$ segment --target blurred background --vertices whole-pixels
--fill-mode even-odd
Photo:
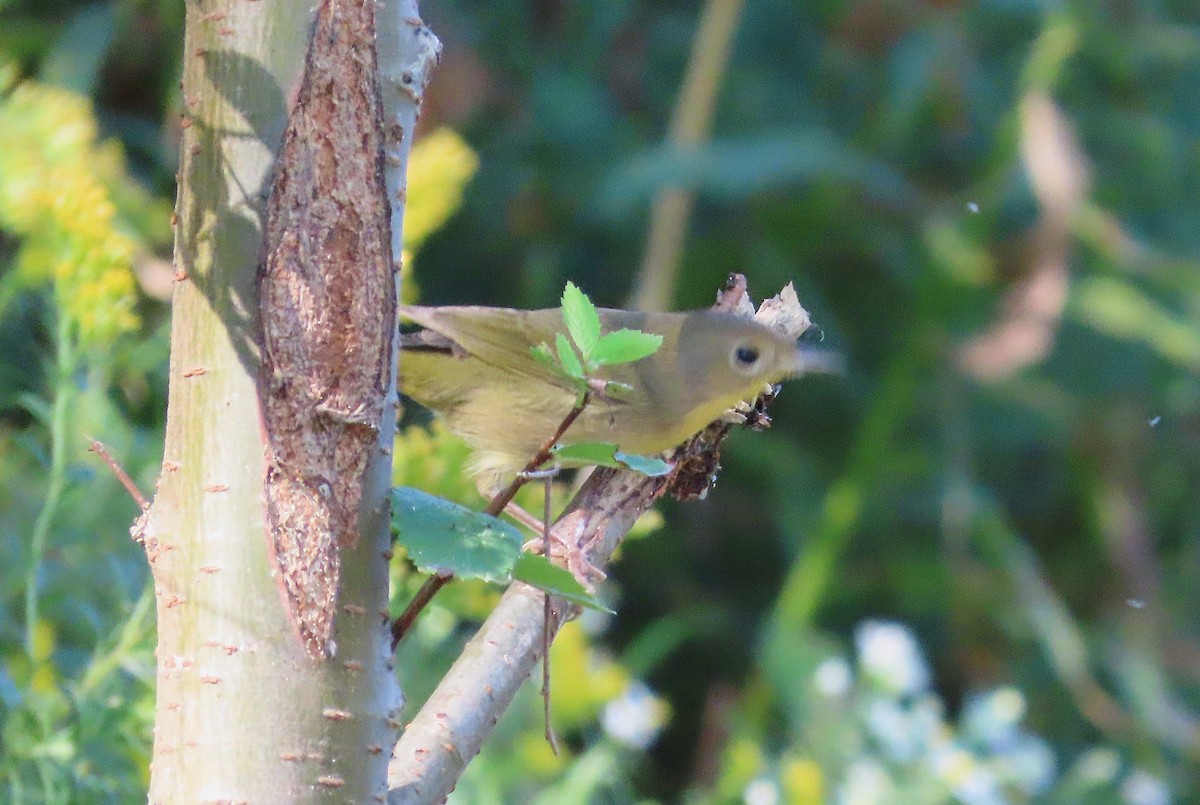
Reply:
[[[601,592],[619,614],[583,617],[555,643],[555,722],[567,751],[555,758],[544,742],[535,690],[525,691],[460,785],[453,802],[926,803],[1200,803],[1200,28],[1200,5],[1190,2],[795,0],[442,2],[422,8],[446,49],[429,91],[409,194],[407,294],[424,302],[552,307],[569,279],[604,306],[706,307],[729,272],[743,272],[758,299],[793,283],[847,371],[788,383],[766,433],[735,433],[725,444],[721,480],[703,503],[668,504],[627,543]],[[0,616],[0,799],[9,802],[133,802],[144,798],[153,710],[153,600],[142,554],[127,535],[137,508],[87,443],[100,438],[146,491],[154,488],[164,422],[184,4],[162,0],[0,0]],[[496,589],[461,583],[440,597],[398,659],[411,707],[417,707],[495,599]],[[417,422],[399,440],[400,480],[469,501],[461,445]],[[421,579],[396,561],[396,609]]]

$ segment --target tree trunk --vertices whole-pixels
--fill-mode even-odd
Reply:
[[[157,599],[158,626],[156,727],[149,799],[153,802],[360,802],[384,799],[387,760],[397,732],[401,695],[392,672],[386,615],[390,542],[386,504],[396,403],[392,321],[383,330],[384,379],[371,404],[376,421],[353,423],[365,447],[365,471],[327,479],[339,492],[352,488],[359,499],[347,533],[335,534],[332,566],[329,641],[303,640],[305,613],[286,582],[297,561],[279,550],[277,517],[268,516],[269,477],[283,462],[274,436],[279,424],[265,415],[271,375],[260,385],[263,355],[257,273],[268,256],[263,237],[271,184],[282,172],[276,161],[299,86],[312,18],[307,4],[223,0],[188,4],[183,88],[185,111],[176,229],[177,286],[174,293],[169,404],[163,466],[154,502],[135,528],[150,561]],[[386,157],[391,170],[403,171],[430,52],[410,53],[422,78],[401,100],[409,109],[385,111],[401,124],[374,133],[377,148],[335,153],[340,166],[357,166],[372,188],[342,188],[342,193],[376,192],[386,221],[387,199],[378,170]],[[375,4],[365,0],[325,0],[316,13],[333,15],[331,25],[353,22],[360,33],[374,24]],[[425,33],[412,2],[380,7],[381,23]],[[399,239],[403,179],[390,178],[393,237]],[[353,35],[354,52],[374,71],[374,38]],[[304,551],[320,536],[314,529],[292,532]]]

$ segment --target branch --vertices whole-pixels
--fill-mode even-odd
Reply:
[[[440,802],[451,792],[469,760],[477,754],[483,742],[541,658],[544,593],[521,583],[515,583],[468,645],[400,739],[394,751],[388,778],[390,805],[410,805]],[[585,558],[596,567],[604,565],[628,530],[666,489],[667,479],[646,477],[631,471],[600,469],[592,474],[554,529],[556,537],[588,546]],[[549,631],[554,635],[573,613],[556,598]]]
[[[103,443],[96,439],[90,438],[89,452],[95,453],[107,466],[137,505],[141,511],[145,511],[150,504],[123,467],[113,458]]]

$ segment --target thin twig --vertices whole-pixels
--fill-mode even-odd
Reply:
[[[553,615],[551,596],[547,591],[544,596],[543,655],[542,661],[543,683],[543,699],[545,730],[545,737],[555,755],[559,754],[558,742],[551,723],[551,704],[550,651],[552,636],[551,619]],[[547,475],[544,480],[543,536],[543,555],[549,559],[551,552],[550,524],[551,516],[551,476]]]
[[[150,504],[147,498],[143,495],[129,475],[111,455],[104,444],[96,439],[88,437],[90,442],[89,451],[96,454],[107,466],[142,511],[146,510]]]
[[[453,578],[453,574],[447,573],[440,573],[432,576],[424,582],[402,614],[391,624],[392,651],[395,651],[399,643],[411,627],[422,610],[433,598],[439,590]]]
[[[575,405],[562,421],[554,434],[541,447],[520,473],[517,474],[507,487],[494,497],[484,512],[494,517],[500,515],[515,496],[517,492],[529,479],[529,475],[534,473],[550,460],[554,446],[558,443],[567,430],[581,414],[591,399],[591,392],[586,392],[579,399]]]

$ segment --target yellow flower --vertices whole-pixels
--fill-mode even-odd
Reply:
[[[102,344],[136,327],[136,284],[131,263],[142,245],[123,222],[112,188],[122,186],[125,200],[140,213],[149,203],[138,206],[143,197],[125,174],[121,150],[116,142],[96,143],[97,129],[89,100],[67,90],[24,81],[0,99],[0,226],[20,238],[13,269],[0,290],[0,306],[16,290],[51,282],[58,307],[80,344]]]
[[[478,158],[466,143],[452,130],[444,128],[425,136],[413,146],[409,164],[404,225],[404,250],[410,254],[417,251],[428,235],[440,228],[461,203],[464,187],[474,174],[478,165]]]
[[[553,700],[553,713],[555,724],[561,728],[570,729],[593,722],[605,704],[625,691],[631,680],[623,667],[600,654],[589,645],[584,631],[577,621],[572,621],[563,627],[551,646],[551,668],[553,678],[570,680],[570,684],[557,686]]]
[[[824,800],[824,779],[819,765],[810,758],[792,758],[785,761],[780,771],[780,781],[784,796],[784,801],[790,805],[820,805]]]
[[[58,690],[58,675],[52,660],[57,641],[54,626],[45,620],[39,619],[33,631],[32,648],[30,659],[32,666],[28,685],[31,690],[42,693]]]
[[[745,738],[737,738],[729,743],[722,759],[720,777],[717,784],[718,791],[727,797],[738,796],[761,770],[765,763],[761,747],[755,741]]]

